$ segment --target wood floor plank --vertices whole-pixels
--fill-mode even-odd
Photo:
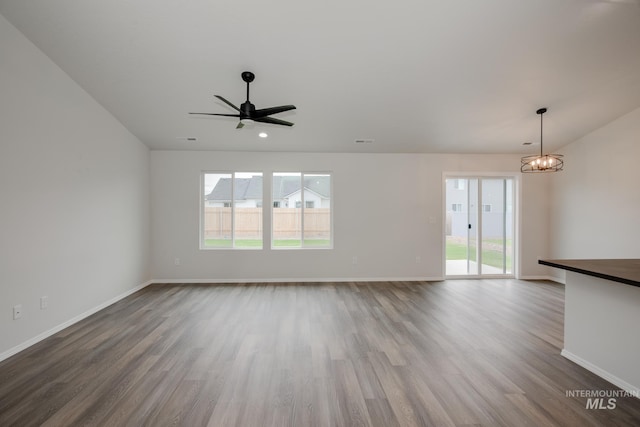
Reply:
[[[193,426],[495,426],[640,426],[640,399],[618,397],[615,410],[586,409],[586,398],[566,396],[567,390],[617,390],[614,386],[559,355],[563,340],[564,286],[550,282],[489,279],[434,282],[376,282],[265,284],[157,284],[146,288],[0,363],[0,426],[56,426],[79,425],[114,426],[168,425]]]

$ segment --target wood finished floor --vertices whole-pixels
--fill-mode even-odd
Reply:
[[[586,399],[566,397],[565,390],[611,390],[615,387],[559,355],[562,346],[564,286],[551,283],[510,280],[485,280],[477,281],[341,283],[330,284],[152,285],[0,363],[0,426],[67,426],[76,425],[127,426],[386,426],[636,426],[640,425],[640,399],[618,398],[615,410],[585,409]]]

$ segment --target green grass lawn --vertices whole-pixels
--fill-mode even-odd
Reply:
[[[463,244],[459,243],[447,242],[446,247],[446,260],[456,260],[467,259],[467,246]],[[472,249],[470,254],[470,260],[475,261],[475,252],[474,248],[470,248]]]
[[[463,243],[459,243],[447,241],[446,246],[446,260],[462,260],[467,259],[467,246]],[[503,265],[503,252],[486,249],[482,251],[482,263],[491,266],[502,269]],[[506,263],[507,271],[512,271],[512,260],[510,256],[507,256]],[[489,239],[484,242],[500,244],[503,242],[498,239]],[[470,259],[471,261],[475,261],[475,248],[471,248]],[[510,241],[507,241],[507,245],[509,246]]]
[[[256,239],[236,239],[235,244],[235,248],[263,248],[263,241]],[[232,241],[229,239],[205,239],[205,247],[214,248],[232,248]],[[273,241],[273,247],[301,247],[300,239],[280,239]],[[327,239],[305,239],[304,241],[305,247],[326,247],[330,246],[330,241]]]

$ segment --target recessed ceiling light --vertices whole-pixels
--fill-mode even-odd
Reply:
[[[265,132],[261,132],[257,135],[261,138],[267,138],[268,136],[269,135]]]
[[[354,142],[357,144],[366,144],[373,143],[374,141],[374,139],[356,139]]]

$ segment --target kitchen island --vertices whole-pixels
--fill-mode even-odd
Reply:
[[[640,259],[585,259],[583,260],[539,260],[541,264],[566,270],[565,299],[564,347],[562,351],[562,355],[625,390],[640,394]]]

